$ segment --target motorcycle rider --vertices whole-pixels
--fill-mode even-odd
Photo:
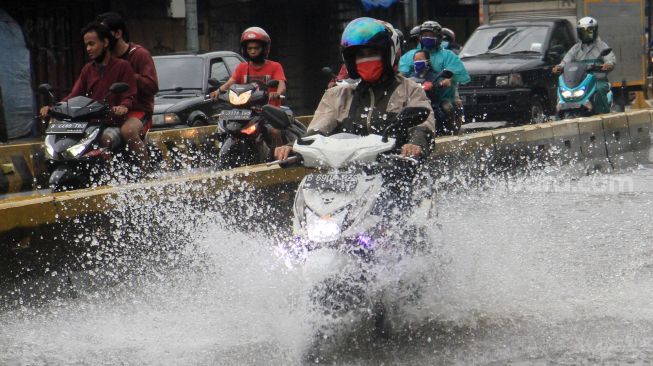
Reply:
[[[278,87],[268,89],[269,93],[269,104],[276,106],[281,106],[281,97],[286,93],[286,79],[282,65],[280,63],[267,59],[270,49],[271,39],[266,31],[259,27],[249,27],[242,33],[240,42],[241,48],[241,52],[247,61],[238,65],[230,79],[209,95],[213,100],[217,100],[219,93],[228,91],[231,85],[238,83],[249,83],[253,81],[259,81],[266,83],[272,80],[280,81]]]
[[[363,17],[355,19],[348,24],[343,32],[341,40],[341,53],[350,77],[362,79],[357,85],[349,84],[336,86],[326,90],[307,130],[307,135],[319,133],[329,134],[335,132],[346,132],[363,135],[370,133],[379,133],[392,122],[393,118],[402,108],[409,106],[419,106],[431,109],[430,102],[420,86],[395,72],[399,44],[392,38],[396,33],[385,23],[372,18]],[[411,129],[407,142],[400,147],[403,156],[418,156],[427,154],[435,127],[433,115],[431,112],[425,122]],[[292,146],[286,145],[275,148],[274,156],[278,160],[286,160],[292,151]]]
[[[457,55],[459,55],[461,48],[461,47],[455,40],[455,34],[451,29],[447,28],[442,28],[442,48],[450,50],[453,52]]]
[[[410,29],[407,48],[411,50],[417,48],[419,44],[419,38],[421,25],[418,25]]]
[[[135,72],[137,87],[137,94],[136,101],[125,122],[121,127],[121,134],[138,157],[143,170],[147,167],[149,158],[147,149],[141,137],[150,129],[152,123],[151,119],[154,107],[154,96],[159,91],[158,78],[153,60],[148,50],[137,44],[129,42],[129,34],[125,20],[116,12],[107,12],[99,15],[97,19],[109,28],[116,39],[115,43],[111,50],[114,57],[128,61]]]
[[[137,92],[135,74],[129,62],[113,57],[110,50],[115,41],[108,27],[98,22],[91,22],[82,30],[83,40],[86,47],[86,51],[91,61],[84,66],[70,93],[62,101],[66,101],[77,96],[86,96],[102,103],[106,100],[111,107],[112,113],[122,121],[119,127],[111,127],[105,128],[101,137],[101,143],[103,147],[112,148],[118,146],[121,142],[121,128],[125,122],[125,117],[133,106]],[[112,84],[118,82],[126,82],[130,87],[128,91],[118,95],[110,93],[109,89]],[[42,117],[46,118],[50,107],[45,106],[39,111]]]
[[[415,53],[421,49],[428,51],[430,56],[428,61],[433,72],[437,74],[446,69],[453,73],[452,78],[443,80],[441,86],[444,88],[440,97],[457,105],[457,114],[462,116],[462,104],[459,97],[457,97],[457,84],[467,84],[471,79],[462,62],[456,54],[449,50],[441,48],[442,32],[442,27],[436,21],[425,21],[420,27],[420,43],[417,49],[411,50],[401,57],[399,64],[399,70],[404,76],[409,77],[413,76],[415,72],[413,61]]]
[[[562,73],[566,64],[574,61],[588,63],[592,64],[598,61],[602,63],[600,67],[602,72],[595,72],[597,92],[594,95],[592,103],[594,112],[598,114],[610,112],[610,106],[608,102],[607,95],[610,90],[610,85],[607,79],[607,73],[614,69],[616,62],[616,57],[612,51],[608,55],[601,57],[601,52],[610,47],[598,37],[598,24],[597,20],[591,17],[585,17],[578,20],[576,28],[579,41],[567,52],[560,64],[553,67],[552,71],[555,75]]]
[[[419,50],[414,53],[414,64],[415,76],[410,78],[421,84],[427,96],[431,101],[432,108],[434,112],[436,121],[436,136],[440,136],[450,134],[454,134],[458,132],[461,127],[454,122],[460,121],[459,109],[455,108],[451,100],[443,97],[443,89],[441,86],[442,82],[438,76],[430,67],[429,54],[426,50]]]
[[[220,93],[228,91],[231,85],[238,83],[247,83],[259,81],[265,84],[270,81],[274,80],[278,80],[278,86],[273,88],[268,89],[268,104],[279,107],[281,104],[281,98],[286,94],[286,77],[282,66],[280,63],[267,59],[270,49],[271,39],[266,31],[259,27],[248,27],[241,35],[240,43],[241,47],[241,53],[247,61],[239,64],[231,76],[229,80],[219,87],[219,89],[210,93],[210,97],[214,100],[218,99]],[[282,132],[269,126],[267,129],[266,139],[272,148],[283,144]]]

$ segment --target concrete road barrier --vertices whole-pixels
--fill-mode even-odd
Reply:
[[[583,162],[587,172],[597,171],[604,172],[612,171],[612,167],[608,159],[605,138],[603,130],[603,122],[600,117],[588,117],[575,120],[578,124],[581,152],[584,160]]]
[[[565,165],[574,164],[580,161],[582,156],[580,135],[579,130],[578,123],[575,119],[568,121],[558,121],[549,123],[553,133],[551,154],[552,156],[552,160],[561,165]]]
[[[649,149],[651,145],[651,127],[653,119],[652,112],[647,110],[643,111],[636,111],[627,113],[628,125],[630,136],[632,152],[637,163],[650,163],[649,154]]]
[[[528,166],[529,157],[527,141],[523,127],[514,127],[501,129],[491,132],[493,137],[493,142],[495,149],[495,157],[491,165],[499,172],[504,173],[521,171]]]
[[[605,140],[605,144],[609,161],[614,169],[620,169],[626,167],[631,166],[635,163],[635,159],[632,148],[630,134],[627,117],[625,113],[611,114],[601,115]]]

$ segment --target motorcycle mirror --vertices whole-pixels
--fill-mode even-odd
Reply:
[[[602,51],[601,50],[600,56],[606,56],[612,52],[612,48],[607,48]]]
[[[332,69],[330,67],[326,66],[327,67],[323,67],[321,70],[322,73],[328,76],[333,77],[335,76]]]
[[[52,95],[53,88],[50,84],[46,83],[42,84],[40,84],[38,88],[38,92],[43,95],[47,96]]]
[[[269,124],[273,127],[280,130],[284,130],[290,126],[291,122],[288,116],[285,111],[280,108],[267,104],[262,107],[262,114],[266,119]]]
[[[446,69],[442,71],[441,74],[442,77],[447,79],[452,77],[453,76],[453,72],[449,70]]]
[[[110,92],[117,94],[123,93],[129,90],[129,86],[127,83],[121,82],[116,82],[118,83],[113,83],[110,87]]]
[[[274,88],[278,87],[279,83],[279,81],[277,80],[272,80],[268,81],[267,84],[266,84],[268,88]]]
[[[215,78],[210,78],[209,80],[208,78],[208,83],[211,87],[218,88],[220,87],[221,83]]]

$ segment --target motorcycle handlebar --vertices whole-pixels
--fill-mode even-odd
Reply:
[[[419,160],[418,160],[415,158],[407,156],[404,156],[400,154],[387,154],[383,157],[394,159],[401,160],[412,163],[412,164],[416,165],[420,164]]]

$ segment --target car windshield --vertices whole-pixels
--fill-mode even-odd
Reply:
[[[182,90],[202,90],[206,82],[203,77],[202,59],[197,57],[153,57],[157,72],[160,92],[167,91],[172,91],[179,88]]]
[[[543,45],[546,39],[548,27],[544,26],[506,26],[504,27],[494,27],[478,29],[474,32],[461,51],[460,58],[466,57],[477,56],[482,54],[497,55],[520,54],[542,54],[543,50]]]

